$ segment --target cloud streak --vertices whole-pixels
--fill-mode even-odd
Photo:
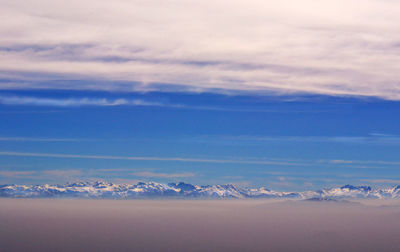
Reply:
[[[364,181],[369,183],[382,184],[400,184],[400,179],[361,179],[361,181]]]
[[[81,170],[75,170],[69,169],[67,170],[50,170],[20,171],[10,170],[4,171],[0,171],[0,178],[11,179],[24,179],[32,181],[45,180],[51,181],[76,180],[84,176],[84,172]]]
[[[182,178],[193,177],[196,175],[193,173],[161,173],[144,171],[142,172],[137,172],[132,174],[139,177],[152,178]]]
[[[400,100],[400,87],[398,81],[400,61],[400,36],[398,32],[400,5],[398,1],[327,0],[315,1],[311,0],[293,1],[251,0],[246,2],[233,0],[189,2],[181,0],[167,1],[160,5],[158,1],[79,1],[41,0],[30,2],[17,0],[13,1],[1,1],[1,15],[7,22],[0,23],[0,78],[7,81],[0,82],[0,88],[51,88],[109,90],[167,90],[172,84],[179,91],[245,92],[310,93],[337,95],[377,96],[386,99]],[[64,85],[50,80],[63,80],[71,78],[87,82],[72,82]],[[125,85],[118,85],[115,81],[123,81]]]
[[[400,162],[392,161],[372,160],[330,160],[327,162],[335,164],[364,164],[369,165],[367,164],[385,165],[400,165]]]
[[[84,106],[99,107],[128,106],[145,106],[162,107],[178,109],[194,110],[238,112],[247,112],[270,113],[320,113],[326,111],[314,110],[283,110],[264,108],[243,108],[222,106],[192,105],[181,103],[173,103],[158,101],[150,101],[143,99],[112,98],[81,97],[79,98],[53,98],[29,96],[0,96],[0,105],[19,106],[35,106],[58,107],[80,107]],[[36,111],[22,112],[24,111],[10,112],[2,112],[5,113],[50,113],[61,112],[59,111]]]
[[[0,104],[9,105],[25,105],[42,106],[65,107],[93,106],[120,106],[124,105],[129,106],[177,106],[179,105],[167,105],[162,103],[156,102],[151,102],[139,99],[125,99],[121,98],[117,99],[95,98],[78,98],[56,99],[52,98],[32,97],[23,97],[13,96],[9,97],[3,96],[0,99]]]
[[[342,144],[390,144],[395,145],[400,144],[400,136],[395,135],[391,135],[372,133],[366,136],[251,136],[247,135],[231,136],[225,135],[203,135],[192,137],[191,136],[190,140],[200,142],[242,142],[284,142],[297,142],[326,143],[326,142]]]
[[[27,176],[31,175],[35,173],[34,171],[0,171],[0,176],[4,177],[8,177],[15,178]]]
[[[22,137],[1,137],[0,135],[0,141],[6,141],[25,142],[76,142],[84,140],[86,140],[87,139],[82,139],[64,138],[40,138]]]
[[[199,159],[195,158],[167,157],[150,157],[128,156],[119,156],[97,155],[86,155],[64,154],[41,153],[21,152],[6,152],[2,151],[4,152],[0,152],[0,156],[13,156],[34,157],[57,158],[65,158],[88,159],[95,159],[118,160],[146,161],[158,161],[181,162],[206,163],[229,164],[229,163],[236,164],[274,165],[293,166],[303,166],[307,164],[301,163],[278,161],[257,160],[229,159]]]
[[[272,159],[268,160],[262,159],[209,159],[192,158],[172,157],[159,157],[137,156],[121,156],[99,155],[89,155],[67,154],[43,153],[21,152],[1,151],[0,156],[10,156],[33,157],[79,159],[120,160],[143,161],[154,161],[177,162],[200,163],[229,164],[267,165],[286,166],[312,166],[324,164],[349,165],[349,168],[372,168],[376,169],[376,167],[369,167],[368,165],[373,165],[396,166],[400,164],[400,162],[394,161],[370,160],[343,160],[339,159],[325,160],[290,160],[292,159],[284,160],[278,160]],[[365,165],[367,166],[358,166],[360,165]]]

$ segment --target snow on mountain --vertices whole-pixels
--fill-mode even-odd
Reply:
[[[400,198],[400,186],[387,189],[374,189],[368,186],[358,186],[346,185],[341,187],[325,189],[316,191],[294,192],[279,192],[270,190],[263,187],[253,189],[240,187],[231,184],[223,185],[213,185],[201,186],[193,185],[181,182],[165,184],[153,182],[140,182],[136,184],[115,184],[102,181],[96,181],[94,182],[83,182],[69,183],[62,185],[0,185],[0,197],[25,198],[52,198],[56,197],[79,198],[98,198],[123,199],[146,198],[163,198],[167,197],[178,198],[213,198],[217,199],[226,198],[238,199],[255,198],[271,198],[294,199],[323,199],[328,200],[333,199],[370,198],[382,199],[383,198]]]

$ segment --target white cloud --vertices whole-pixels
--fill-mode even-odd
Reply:
[[[46,106],[65,107],[88,106],[118,106],[122,105],[137,106],[167,106],[163,104],[156,102],[150,102],[139,99],[134,99],[130,100],[121,98],[117,99],[95,98],[62,98],[56,99],[52,98],[32,97],[26,97],[12,96],[8,97],[4,96],[0,96],[0,104],[11,105],[25,105]]]
[[[376,96],[388,99],[400,99],[400,86],[398,79],[400,64],[400,34],[397,27],[400,22],[400,1],[328,0],[285,0],[281,1],[263,0],[239,1],[235,0],[205,1],[168,0],[163,2],[152,0],[117,1],[93,0],[82,1],[40,0],[33,1],[19,0],[10,1],[0,0],[0,14],[5,22],[0,23],[0,78],[11,80],[0,84],[0,88],[43,88],[153,90],[166,89],[163,83],[181,85],[181,90],[201,91],[207,89],[246,91],[273,90],[278,93],[305,92],[338,95],[359,95]],[[73,82],[65,85],[50,81],[55,79],[68,79],[87,80],[87,82]],[[117,85],[114,81],[129,81],[126,85]]]
[[[91,98],[87,97],[75,98],[51,98],[28,96],[0,96],[0,104],[7,105],[21,105],[40,106],[63,107],[99,106],[147,106],[166,107],[180,109],[198,110],[221,111],[253,112],[260,112],[277,113],[282,112],[281,110],[267,109],[254,109],[232,108],[226,108],[219,106],[201,106],[182,104],[171,103],[167,102],[151,101],[140,99],[112,98],[114,99],[104,98]],[[306,111],[298,110],[289,110],[284,113],[301,113]]]

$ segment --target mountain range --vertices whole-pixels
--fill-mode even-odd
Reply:
[[[267,189],[263,187],[257,188],[246,188],[230,184],[222,185],[211,185],[201,186],[189,184],[184,182],[167,184],[152,182],[140,182],[136,184],[118,184],[101,181],[95,181],[93,182],[81,182],[69,183],[61,185],[51,185],[47,184],[41,185],[0,185],[0,197],[19,198],[83,198],[106,199],[127,199],[150,198],[183,198],[240,199],[270,198],[293,199],[329,200],[342,199],[400,199],[400,185],[391,188],[381,189],[376,189],[369,186],[359,186],[347,185],[335,188],[330,188],[314,191],[290,192],[280,192]]]

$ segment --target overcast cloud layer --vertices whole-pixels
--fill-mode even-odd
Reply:
[[[72,89],[91,89],[166,90],[168,84],[178,85],[178,91],[190,90],[194,91],[215,90],[257,91],[261,90],[288,93],[298,92],[339,95],[363,95],[400,100],[400,85],[398,79],[400,64],[400,2],[391,0],[367,1],[356,0],[320,1],[305,0],[299,1],[284,0],[279,2],[270,0],[228,1],[156,1],[152,0],[116,1],[93,0],[81,1],[38,0],[32,1],[23,0],[7,1],[2,0],[0,11],[3,20],[0,25],[0,88],[61,88],[57,83],[49,80],[86,80],[82,82],[72,82],[62,86]],[[115,81],[125,81],[126,85],[116,85]]]

